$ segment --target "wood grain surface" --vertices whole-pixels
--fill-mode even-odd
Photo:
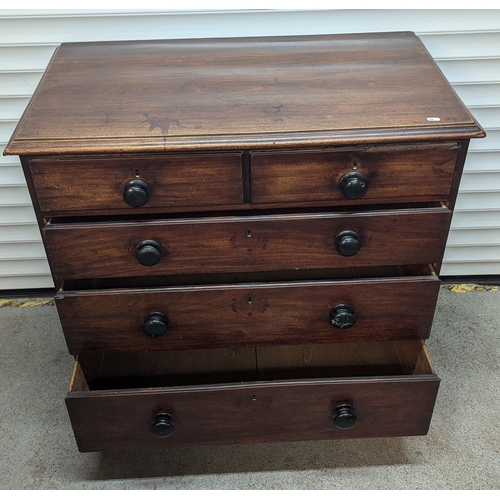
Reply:
[[[24,119],[7,148],[7,154],[60,154],[71,153],[234,149],[238,148],[324,146],[339,144],[481,137],[485,134],[458,98],[419,39],[411,31],[399,33],[179,40],[61,44],[37,90]]]
[[[442,258],[452,212],[445,208],[423,208],[402,210],[344,213],[330,213],[244,217],[221,217],[161,220],[138,222],[71,224],[48,224],[43,231],[48,254],[56,279],[120,277],[229,272],[245,272],[387,265],[403,265],[439,262]],[[361,249],[356,255],[347,258],[338,253],[335,243],[335,237],[346,229],[358,233]],[[155,266],[140,265],[135,256],[138,244],[146,240],[154,240],[161,245],[161,258]]]
[[[439,289],[439,280],[434,276],[306,282],[294,282],[205,286],[169,287],[146,289],[119,289],[58,292],[56,296],[57,307],[70,354],[92,351],[144,351],[172,349],[235,347],[311,343],[356,342],[419,338],[428,338]],[[168,330],[164,336],[151,337],[143,332],[144,319],[152,312],[160,312],[168,316]],[[332,325],[330,311],[339,304],[348,304],[354,309],[355,325],[340,330]]]

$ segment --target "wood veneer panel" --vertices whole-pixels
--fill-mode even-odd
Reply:
[[[122,158],[77,158],[32,160],[29,164],[41,210],[45,212],[92,211],[120,209],[129,214],[139,213],[144,209],[161,209],[172,207],[234,204],[243,203],[243,189],[241,155],[208,155],[177,156]],[[132,208],[123,201],[124,188],[127,182],[135,179],[140,179],[148,184],[150,191],[149,200],[141,208]]]
[[[431,329],[433,314],[439,291],[439,280],[433,276],[415,277],[281,283],[151,288],[146,290],[119,289],[58,292],[56,303],[70,353],[102,350],[106,351],[149,350],[316,343],[368,341],[427,338]],[[340,329],[332,326],[330,312],[337,304],[349,304],[354,310],[356,320],[352,328]],[[168,316],[168,329],[165,335],[153,338],[144,333],[143,326],[147,315],[153,312],[160,312]]]
[[[121,223],[69,224],[48,224],[43,231],[48,253],[56,279],[120,277],[228,272],[240,272],[390,265],[422,264],[441,261],[452,212],[444,208],[429,209],[401,210],[345,214],[336,213],[230,218],[212,218]],[[355,256],[345,257],[336,252],[335,236],[346,230],[356,231],[361,245],[360,251]],[[139,265],[136,256],[137,246],[144,240],[154,240],[160,244],[162,256],[157,264],[150,266]]]
[[[251,154],[251,195],[253,203],[269,203],[319,201],[329,200],[332,204],[351,205],[387,202],[440,201],[448,199],[457,156],[458,144],[452,143],[441,145],[376,147],[340,152],[334,150],[318,152],[258,153]],[[340,181],[343,176],[354,171],[365,177],[368,191],[360,200],[347,200],[340,187]]]

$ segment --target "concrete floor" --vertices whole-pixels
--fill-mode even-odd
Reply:
[[[164,451],[80,454],[77,450],[63,401],[74,361],[67,353],[54,305],[43,305],[47,298],[28,299],[0,300],[0,489],[319,489],[500,489],[500,292],[482,290],[464,293],[456,293],[442,287],[431,337],[427,344],[436,370],[442,381],[430,431],[427,436],[383,439],[285,443],[176,449]]]

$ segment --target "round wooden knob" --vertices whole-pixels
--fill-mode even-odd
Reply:
[[[139,263],[145,266],[152,266],[158,263],[161,257],[161,245],[157,242],[153,240],[143,240],[138,246],[136,252],[136,258]]]
[[[345,430],[352,428],[356,424],[357,418],[355,410],[352,405],[348,404],[342,404],[333,409],[333,420],[334,424],[337,428]]]
[[[367,183],[366,177],[362,174],[358,172],[349,172],[342,177],[340,181],[340,187],[345,198],[353,200],[362,198],[366,193],[368,188]]]
[[[174,419],[172,415],[167,413],[161,413],[154,416],[150,424],[150,430],[153,435],[158,438],[165,438],[170,436],[174,433],[174,428],[173,423]]]
[[[168,328],[168,317],[164,314],[160,312],[153,312],[148,315],[145,319],[143,326],[143,331],[148,335],[152,337],[156,337],[163,336],[167,332]]]
[[[345,257],[356,255],[359,251],[361,247],[358,236],[354,231],[347,230],[342,232],[337,235],[335,239],[335,243],[338,253]]]
[[[354,311],[350,305],[344,304],[339,304],[330,311],[331,324],[337,328],[343,329],[351,327],[355,324],[355,320]]]
[[[126,204],[132,207],[137,208],[142,206],[146,204],[149,199],[150,191],[148,184],[141,180],[135,179],[130,181],[125,185],[123,194],[123,198]]]

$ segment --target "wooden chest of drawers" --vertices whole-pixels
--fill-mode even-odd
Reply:
[[[273,441],[351,438],[426,434],[429,426],[439,383],[423,342],[429,337],[439,286],[438,275],[469,140],[485,134],[454,93],[417,37],[411,32],[358,35],[64,44],[58,49],[5,152],[21,158],[56,287],[56,302],[69,352],[77,357],[66,403],[80,451]]]

